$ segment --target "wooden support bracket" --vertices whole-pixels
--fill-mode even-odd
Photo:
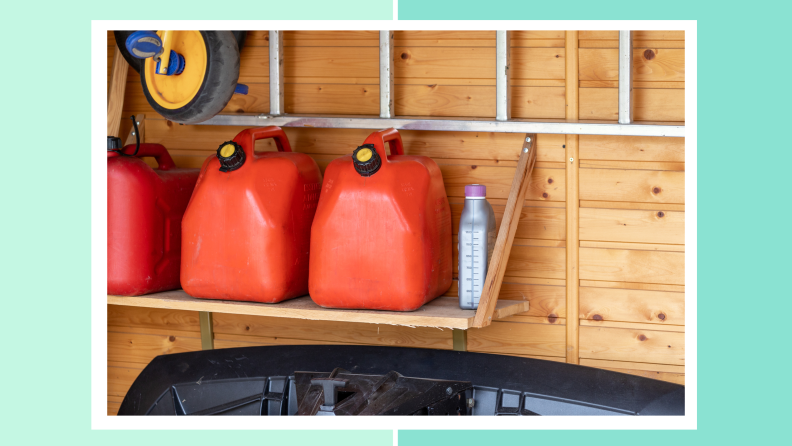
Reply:
[[[137,125],[141,144],[145,142],[145,114],[141,113],[140,114],[134,115]],[[135,131],[133,126],[126,138],[124,145],[132,145],[136,144],[136,138]]]
[[[526,134],[515,174],[505,208],[502,222],[499,230],[476,314],[472,326],[476,328],[482,328],[491,324],[511,249],[529,184],[531,175],[536,159],[536,134]]]
[[[107,117],[107,136],[119,137],[120,124],[125,92],[128,69],[128,64],[121,54],[117,47],[114,56],[108,92]]]

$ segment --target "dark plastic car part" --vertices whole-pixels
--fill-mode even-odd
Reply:
[[[684,415],[684,386],[637,376],[581,366],[527,358],[452,351],[390,347],[350,346],[267,346],[204,351],[158,356],[141,373],[128,392],[119,410],[119,415],[343,415],[348,414],[483,415]]]

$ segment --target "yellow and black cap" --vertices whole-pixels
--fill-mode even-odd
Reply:
[[[361,176],[368,177],[372,175],[378,171],[382,165],[382,161],[373,144],[365,144],[360,146],[353,152],[352,156],[354,168]]]
[[[244,164],[246,157],[244,151],[241,146],[233,141],[228,141],[221,144],[217,150],[216,156],[220,162],[221,166],[219,170],[222,172],[228,172],[233,171],[239,168]]]

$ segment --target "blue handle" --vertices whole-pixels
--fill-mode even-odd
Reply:
[[[130,54],[135,57],[141,59],[145,59],[151,57],[158,57],[163,51],[163,45],[161,40],[157,34],[151,31],[136,31],[128,36],[126,40],[125,45]]]

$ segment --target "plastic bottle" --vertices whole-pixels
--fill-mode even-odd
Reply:
[[[458,234],[459,268],[459,304],[462,309],[477,309],[486,277],[496,238],[496,226],[493,208],[486,199],[486,186],[477,184],[465,185],[465,202],[461,216]]]

